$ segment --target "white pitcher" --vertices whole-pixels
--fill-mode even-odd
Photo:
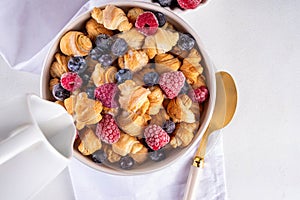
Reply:
[[[1,199],[31,199],[48,184],[56,178],[67,166],[69,161],[72,156],[72,148],[76,132],[72,117],[68,114],[62,106],[42,99],[35,95],[23,95],[9,100],[5,102],[1,102],[0,109],[0,183],[1,181],[0,193]]]

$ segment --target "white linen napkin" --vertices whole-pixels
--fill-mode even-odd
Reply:
[[[2,0],[0,3],[0,27],[2,27],[0,34],[0,53],[8,64],[15,69],[40,74],[45,56],[54,38],[65,25],[77,16],[87,10],[93,7],[111,1],[105,0],[92,0],[88,1],[80,0],[67,0],[63,1],[57,0],[48,1],[42,0]],[[75,159],[72,159],[70,166],[71,176],[77,200],[94,199],[139,200],[156,200],[160,199],[169,200],[173,200],[182,199],[189,170],[196,147],[195,146],[186,157],[177,161],[171,166],[159,171],[150,174],[135,176],[115,176],[96,171],[84,165]],[[214,200],[222,200],[226,199],[226,193],[222,139],[220,131],[209,139],[209,148],[214,147],[205,160],[205,166],[203,176],[199,178],[199,187],[197,191],[197,199]],[[144,0],[147,2],[152,2],[149,0]]]

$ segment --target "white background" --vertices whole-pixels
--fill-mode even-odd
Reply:
[[[298,128],[300,117],[300,0],[269,0],[265,1],[259,0],[207,0],[211,2],[194,11],[189,11],[181,14],[199,34],[209,55],[219,70],[225,70],[231,73],[234,77],[238,86],[239,96],[238,108],[235,116],[231,124],[223,130],[225,162],[228,194],[229,199],[234,200],[270,199],[275,200],[300,200],[300,161],[299,157],[300,151],[300,132]],[[0,83],[1,97],[12,96],[16,91],[39,92],[39,76],[18,72],[12,73],[6,64],[1,59],[0,66]]]

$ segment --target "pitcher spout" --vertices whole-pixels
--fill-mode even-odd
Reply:
[[[41,130],[47,140],[51,145],[57,151],[63,156],[68,159],[72,157],[73,149],[73,144],[75,139],[76,133],[76,129],[73,120],[72,116],[68,114],[64,108],[60,105],[44,100],[39,97],[35,95],[28,95],[28,102],[31,113],[33,119]]]

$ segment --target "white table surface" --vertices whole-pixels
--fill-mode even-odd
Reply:
[[[238,86],[239,96],[238,108],[235,116],[231,124],[223,130],[224,138],[224,148],[228,198],[234,200],[270,199],[275,200],[300,200],[300,161],[299,157],[300,151],[300,139],[298,125],[300,117],[300,0],[288,0],[284,1],[274,0],[263,1],[259,0],[212,0],[208,4],[195,11],[183,13],[184,17],[189,20],[190,25],[198,32],[208,53],[219,70],[229,71],[234,77]],[[1,58],[0,61],[0,81],[1,99],[27,92],[39,93],[39,76],[21,72],[12,72]],[[73,168],[86,167],[74,159],[71,164]]]

